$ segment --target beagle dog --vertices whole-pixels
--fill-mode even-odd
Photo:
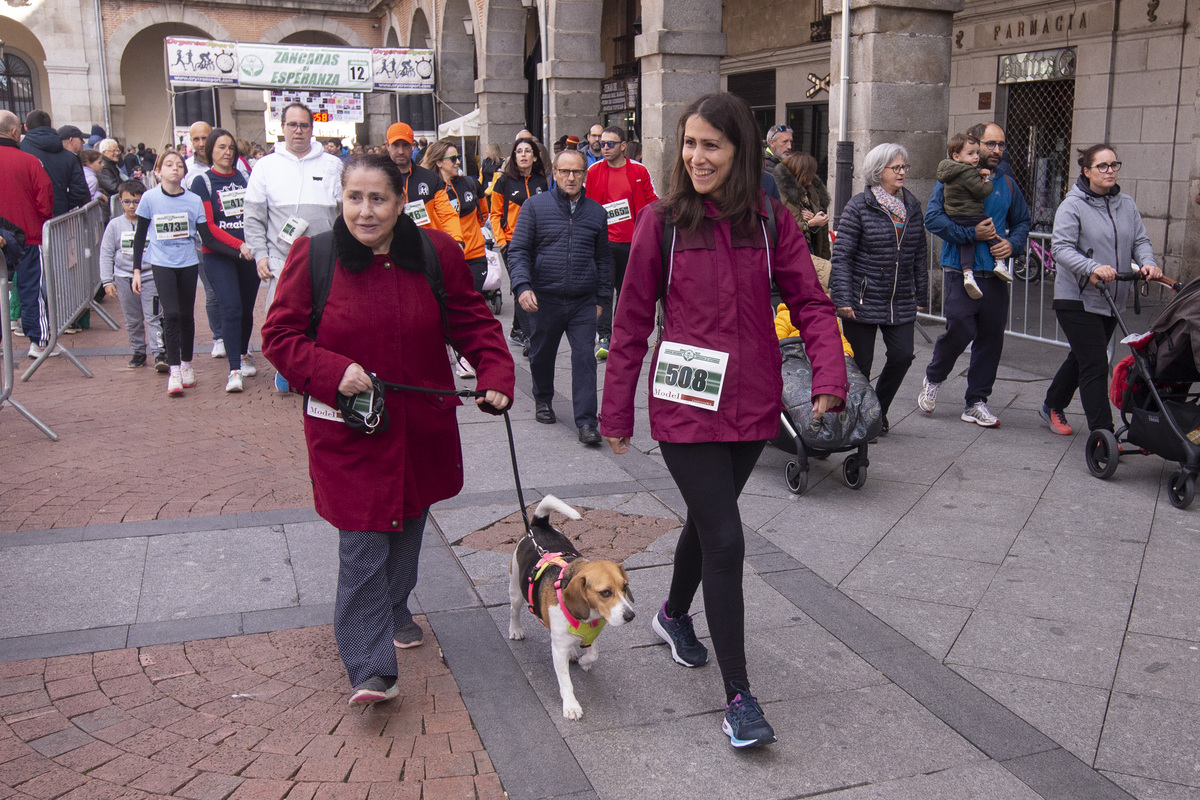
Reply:
[[[521,641],[525,636],[520,617],[522,605],[526,606],[550,630],[553,661],[566,718],[576,720],[582,717],[582,709],[575,696],[569,672],[569,662],[574,659],[586,672],[600,655],[594,641],[607,622],[617,627],[633,620],[635,615],[627,574],[623,567],[611,561],[587,561],[567,537],[549,523],[549,511],[555,510],[574,520],[582,519],[577,511],[554,496],[546,496],[537,507],[531,525],[532,536],[523,536],[515,550],[510,568],[510,639]]]

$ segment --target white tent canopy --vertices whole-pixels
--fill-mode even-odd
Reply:
[[[468,114],[441,124],[438,128],[438,138],[459,138],[480,135],[480,109],[476,108]]]

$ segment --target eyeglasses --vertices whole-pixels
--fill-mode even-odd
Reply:
[[[458,163],[461,161],[461,157],[456,155],[454,156],[447,156],[440,160],[444,161],[448,161]]]
[[[793,129],[785,125],[775,125],[768,130],[767,138],[769,139],[780,133],[789,133],[793,132]]]
[[[292,131],[301,131],[310,129],[314,126],[310,123],[287,122],[282,126],[285,128]]]
[[[1110,172],[1115,173],[1121,170],[1122,162],[1117,161],[1110,163],[1100,163],[1093,165],[1092,169],[1096,170],[1103,173],[1108,173]]]
[[[140,204],[140,199],[135,199],[129,200],[123,199],[119,202],[124,206],[136,206]]]
[[[906,164],[902,165],[891,166],[887,168],[894,172],[894,173],[898,175],[902,175],[906,173],[910,170],[911,166]]]
[[[566,178],[572,178],[581,177],[586,174],[586,170],[574,170],[560,169],[556,168],[555,172]]]
[[[606,141],[602,140],[599,144],[600,148],[603,149],[614,148],[622,144],[620,141]]]
[[[990,150],[998,150],[1002,151],[1006,149],[1007,145],[1005,141],[996,141],[985,141],[981,142],[982,146]]]

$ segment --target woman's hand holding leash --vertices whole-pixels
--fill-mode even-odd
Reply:
[[[358,363],[351,363],[347,368],[338,386],[338,393],[347,396],[352,396],[361,392],[371,391],[374,387],[371,378]]]
[[[477,406],[482,407],[485,403],[496,409],[496,411],[502,411],[510,405],[512,399],[497,390],[487,390],[485,397],[476,398]]]
[[[630,437],[613,437],[605,436],[604,438],[610,447],[613,453],[618,454],[623,454],[629,451]]]

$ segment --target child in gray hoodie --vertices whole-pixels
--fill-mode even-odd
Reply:
[[[947,147],[949,158],[940,162],[937,171],[937,179],[944,184],[944,211],[955,224],[972,227],[989,218],[984,211],[984,201],[993,191],[990,170],[978,168],[980,150],[978,140],[966,134],[956,133],[949,141]],[[974,252],[976,243],[972,242],[958,246],[965,292],[973,299],[981,299],[982,293],[974,277]],[[1011,275],[1005,267],[997,262],[993,270],[995,275],[1005,281],[1011,281]],[[988,245],[1002,241],[997,237],[988,241]]]

